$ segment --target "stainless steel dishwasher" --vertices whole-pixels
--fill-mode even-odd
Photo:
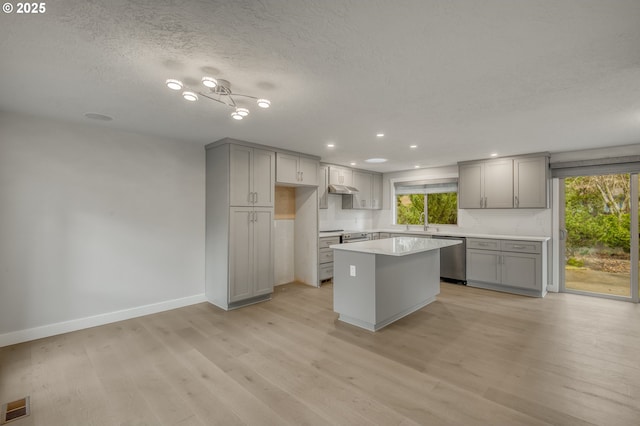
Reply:
[[[466,238],[464,237],[434,235],[432,239],[444,239],[461,241],[461,244],[440,249],[440,271],[441,279],[456,282],[462,284],[466,284]]]

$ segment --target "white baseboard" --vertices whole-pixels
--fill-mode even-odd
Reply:
[[[6,346],[65,333],[138,317],[200,303],[207,301],[204,293],[202,294],[166,301],[108,313],[82,318],[6,333],[0,335],[0,347]]]

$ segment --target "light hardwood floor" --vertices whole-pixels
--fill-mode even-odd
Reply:
[[[541,300],[443,283],[438,301],[374,334],[337,321],[332,305],[332,285],[317,289],[297,284],[277,287],[272,301],[228,312],[203,304],[0,349],[0,402],[4,403],[30,394],[33,415],[11,425],[234,425],[334,424],[351,425],[450,425],[522,425],[559,424],[640,425],[640,307],[634,304],[567,294],[550,294]]]

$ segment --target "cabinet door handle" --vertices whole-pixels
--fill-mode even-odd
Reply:
[[[480,200],[480,208],[483,208],[483,197],[481,197]]]
[[[517,245],[512,245],[512,248],[517,249],[525,249],[526,247],[527,246]]]
[[[487,197],[484,197],[484,208],[487,208]]]
[[[254,220],[252,221],[257,222],[258,220],[257,212],[255,212],[255,211],[253,212]]]
[[[518,196],[516,196],[514,197],[515,201],[515,207],[519,207],[519,201]]]
[[[303,181],[304,180],[303,175],[303,171],[301,171],[300,174],[300,181]]]

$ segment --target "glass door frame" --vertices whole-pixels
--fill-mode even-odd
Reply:
[[[567,293],[583,295],[639,303],[639,260],[640,256],[639,249],[639,223],[638,225],[640,203],[639,194],[639,174],[636,172],[628,172],[630,176],[631,201],[630,232],[631,239],[630,246],[630,297],[589,292],[570,289],[566,289],[565,274],[565,267],[566,241],[567,233],[565,225],[565,212],[566,208],[565,193],[565,178],[559,178],[559,192],[558,196],[559,204],[558,208],[559,218],[559,247],[557,259],[559,267],[559,291]]]

